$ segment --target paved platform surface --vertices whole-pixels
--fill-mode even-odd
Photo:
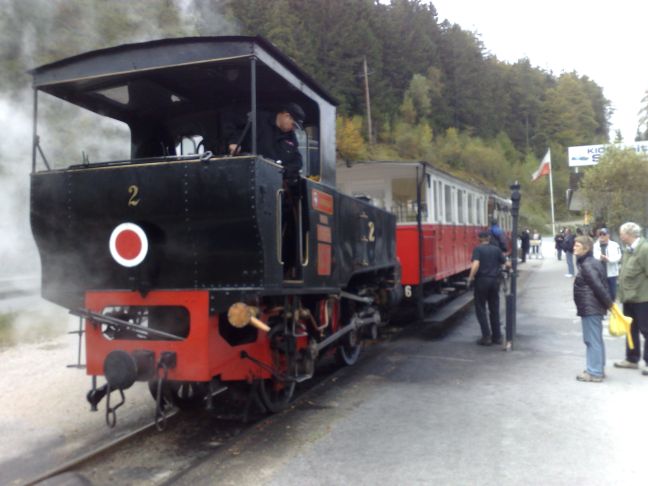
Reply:
[[[177,478],[177,484],[296,485],[612,485],[647,484],[645,440],[648,429],[648,377],[635,370],[614,369],[611,362],[624,357],[624,339],[605,336],[608,380],[600,384],[576,382],[575,377],[585,366],[585,350],[572,299],[572,278],[565,278],[566,263],[546,254],[545,260],[531,260],[520,266],[520,292],[518,300],[518,332],[514,350],[506,353],[498,347],[481,347],[474,344],[480,333],[472,309],[466,312],[448,335],[440,339],[426,337],[426,333],[410,333],[361,361],[321,393],[304,400],[288,413],[274,416],[189,473]]]

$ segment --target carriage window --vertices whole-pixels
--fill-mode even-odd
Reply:
[[[445,223],[453,223],[453,208],[452,191],[452,187],[448,185],[444,185],[444,190],[445,212]]]
[[[435,180],[434,183],[434,220],[438,223],[442,222],[442,207],[443,203],[442,194],[442,185],[441,181]]]
[[[398,222],[415,222],[417,219],[417,203],[416,180],[411,178],[392,179],[392,212],[397,215]],[[421,188],[422,192],[421,197],[422,202],[426,200],[426,186],[422,184]],[[425,206],[422,207],[422,220],[427,220],[427,211]]]
[[[482,196],[477,198],[477,203],[476,208],[477,212],[476,216],[477,216],[476,220],[476,224],[478,225],[482,225],[484,224],[483,213],[483,200]]]
[[[473,225],[475,222],[474,213],[475,209],[474,204],[475,202],[473,193],[469,193],[468,196],[468,202],[467,206],[468,214],[468,224]]]
[[[465,190],[458,189],[456,195],[457,193],[457,197],[458,223],[461,224],[465,224],[465,203],[464,205],[465,199]]]

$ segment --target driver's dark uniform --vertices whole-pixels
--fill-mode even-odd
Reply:
[[[284,178],[289,181],[296,181],[303,164],[301,155],[298,149],[298,142],[294,131],[284,133],[276,126],[276,113],[258,112],[257,119],[257,153],[262,156],[280,163],[285,169],[284,174]],[[251,152],[251,130],[248,131],[241,144],[241,152]],[[228,144],[236,143],[238,134],[234,133],[228,138]]]

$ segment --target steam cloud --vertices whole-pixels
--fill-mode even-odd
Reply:
[[[29,176],[31,169],[32,113],[33,97],[25,71],[38,65],[89,50],[168,37],[203,35],[234,35],[240,30],[236,24],[225,19],[221,12],[224,3],[204,0],[138,0],[105,2],[98,0],[83,2],[71,0],[0,0],[0,60],[14,66],[13,76],[3,75],[0,91],[0,124],[3,128],[3,135],[0,139],[0,177],[3,189],[0,205],[0,278],[40,274],[40,264],[29,223]],[[39,96],[39,133],[41,145],[51,166],[59,168],[82,162],[82,151],[89,156],[90,161],[110,160],[128,158],[130,151],[128,130],[123,124],[91,114],[46,95]],[[148,14],[165,9],[177,15],[172,23],[166,23],[161,19],[146,18]],[[59,45],[70,46],[73,52],[54,52]],[[80,17],[74,22],[67,22],[72,14]],[[37,170],[44,168],[38,156]],[[110,30],[122,28],[116,33]]]

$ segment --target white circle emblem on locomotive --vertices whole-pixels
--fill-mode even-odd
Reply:
[[[136,224],[127,222],[119,225],[112,231],[109,242],[109,247],[111,255],[116,262],[125,267],[133,267],[139,265],[145,258],[148,252],[149,245],[147,236],[143,229]]]

